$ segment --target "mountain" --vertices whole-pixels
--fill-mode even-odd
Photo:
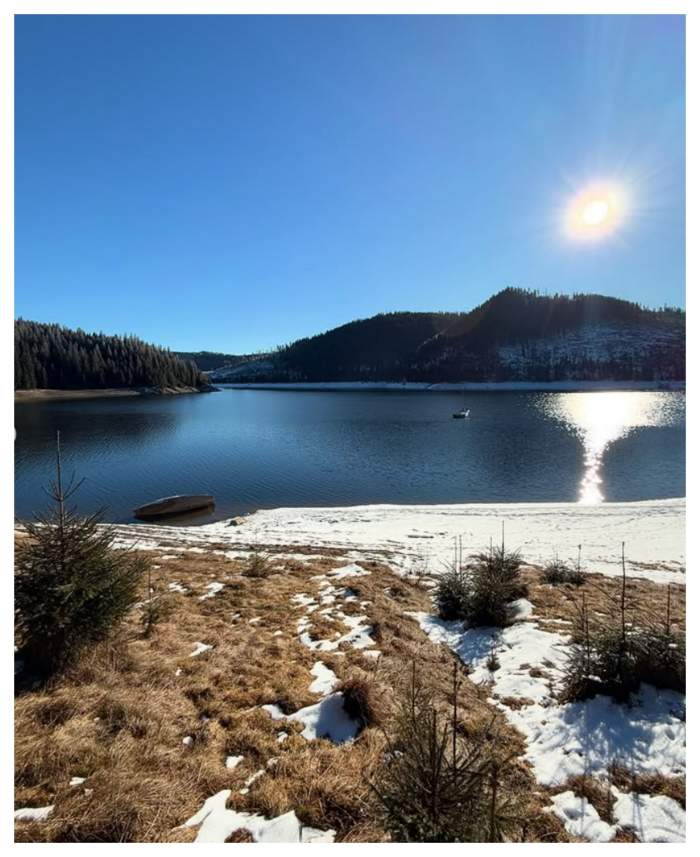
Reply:
[[[188,362],[193,362],[201,371],[206,372],[221,369],[233,369],[246,363],[264,358],[268,356],[267,354],[235,355],[218,352],[204,351],[196,352],[173,352],[177,357]]]
[[[17,319],[15,323],[15,389],[66,389],[152,387],[156,388],[207,387],[208,380],[192,362],[187,362],[164,349],[144,342],[132,336],[110,336],[69,329],[55,324],[47,324]]]
[[[223,381],[411,381],[434,382],[446,381],[569,380],[683,380],[685,376],[685,312],[675,308],[647,309],[635,303],[595,294],[549,295],[508,287],[469,312],[449,313],[394,312],[352,322],[313,337],[298,340],[267,355],[253,356],[237,365],[215,371],[210,377]]]

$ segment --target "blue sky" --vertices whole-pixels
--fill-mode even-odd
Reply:
[[[16,19],[16,196],[15,315],[108,332],[129,332],[175,349],[206,349],[239,353],[263,349],[358,318],[393,310],[468,310],[508,284],[559,292],[594,291],[654,304],[685,304],[684,19],[670,16],[256,17],[160,16],[21,16]],[[595,242],[575,242],[562,234],[562,212],[568,201],[592,181],[615,180],[630,198],[626,215],[616,232]]]

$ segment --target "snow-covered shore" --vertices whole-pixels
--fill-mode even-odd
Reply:
[[[481,382],[445,382],[437,383],[407,382],[367,382],[359,381],[337,382],[259,382],[239,383],[224,378],[215,382],[230,388],[268,390],[348,391],[359,390],[373,391],[476,392],[509,391],[530,392],[534,391],[555,392],[598,391],[685,391],[685,381],[578,381],[572,380],[535,382],[527,381]]]
[[[163,544],[180,545],[187,550],[202,551],[215,544],[237,556],[250,550],[272,548],[294,553],[295,547],[320,551],[334,549],[350,559],[373,557],[387,561],[398,573],[439,572],[454,556],[456,543],[461,535],[464,555],[487,549],[491,539],[500,544],[502,523],[508,548],[519,548],[526,562],[544,563],[556,556],[566,560],[576,558],[578,544],[582,544],[582,565],[585,571],[619,575],[621,544],[624,540],[628,573],[658,582],[685,582],[685,498],[666,500],[602,504],[590,506],[573,503],[511,504],[381,505],[329,508],[282,508],[259,511],[244,518],[240,526],[231,526],[229,519],[195,528],[140,524],[118,526],[121,541],[148,549]]]

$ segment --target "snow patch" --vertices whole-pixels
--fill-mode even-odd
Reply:
[[[196,642],[194,651],[190,653],[190,657],[195,657],[200,655],[205,652],[213,649],[213,645],[206,644],[201,642]]]
[[[310,626],[309,620],[300,620],[297,626],[300,642],[312,650],[328,652],[337,650],[341,644],[348,643],[352,648],[363,649],[373,647],[375,642],[371,635],[372,626],[363,623],[367,620],[367,615],[359,615],[347,616],[339,611],[335,615],[351,630],[343,635],[338,634],[335,640],[322,639],[318,640],[313,640],[307,630]]]
[[[274,720],[286,719],[287,716],[277,704],[265,704],[261,706],[262,710],[266,711],[270,716]]]
[[[641,842],[683,842],[685,838],[685,812],[677,802],[666,796],[631,793],[621,793],[617,799],[613,811],[615,820],[619,826],[631,829]]]
[[[227,789],[219,792],[206,800],[200,810],[181,826],[184,827],[199,827],[195,842],[216,842],[223,843],[236,830],[243,829],[248,831],[256,842],[281,843],[310,842],[334,842],[335,830],[324,831],[303,826],[293,810],[270,820],[261,815],[234,811],[225,807],[232,790]]]
[[[529,618],[532,614],[534,610],[534,606],[530,601],[525,598],[521,598],[509,603],[513,611],[513,620],[518,621]]]
[[[371,574],[371,572],[367,571],[355,563],[350,564],[328,573],[327,578],[338,580],[350,577],[354,577],[367,576]]]
[[[296,605],[303,607],[307,607],[316,606],[316,602],[314,598],[308,595],[304,594],[297,594],[292,596],[290,600]]]
[[[284,719],[288,721],[302,723],[304,727],[301,735],[308,741],[325,738],[337,744],[341,744],[353,740],[359,731],[360,725],[348,716],[343,706],[344,700],[342,693],[336,692],[327,696],[315,704],[301,709],[290,715],[285,715],[279,707],[273,704],[260,706],[275,720]]]
[[[549,786],[563,785],[570,777],[585,774],[604,778],[613,760],[636,774],[657,773],[668,776],[682,775],[685,769],[685,723],[677,716],[685,697],[672,691],[659,691],[644,684],[641,690],[626,704],[617,703],[603,695],[586,701],[563,704],[534,704],[515,710],[504,707],[507,718],[525,737],[527,742],[526,758],[531,762],[538,782]]]
[[[28,807],[20,809],[14,811],[14,819],[17,821],[44,821],[50,816],[54,809],[54,805],[49,805],[44,807],[30,808]]]
[[[213,597],[224,588],[224,584],[220,582],[214,581],[214,582],[207,584],[207,592],[199,597],[199,600],[205,600]]]
[[[601,820],[598,813],[585,797],[575,795],[573,791],[566,791],[556,795],[552,799],[553,805],[552,810],[554,814],[562,820],[568,833],[592,842],[607,842],[615,836],[616,828]]]
[[[321,661],[316,661],[310,671],[315,678],[308,687],[309,691],[324,695],[331,692],[338,680],[336,674]]]
[[[471,668],[470,677],[473,682],[492,681],[492,694],[502,697],[514,696],[537,701],[548,701],[551,695],[550,681],[558,675],[565,661],[568,638],[558,634],[540,630],[534,623],[524,622],[505,628],[470,628],[465,630],[461,621],[448,622],[428,613],[412,613],[432,642],[446,644]],[[487,666],[493,653],[499,662],[499,669],[493,672]],[[544,662],[552,665],[535,671],[543,674],[531,675],[532,669]]]

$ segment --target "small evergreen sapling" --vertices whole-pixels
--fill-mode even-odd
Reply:
[[[504,539],[501,546],[479,555],[476,564],[471,570],[471,597],[467,619],[471,626],[488,626],[505,627],[513,620],[513,612],[512,602],[526,594],[527,590],[520,577],[521,558],[518,551],[506,551]]]
[[[485,626],[506,627],[513,619],[514,612],[512,602],[526,595],[527,589],[520,576],[521,559],[518,551],[508,551],[505,546],[505,527],[503,527],[502,544],[496,548],[491,544],[488,552],[483,552],[477,555],[474,562],[467,566],[462,564],[462,543],[455,541],[455,561],[438,580],[434,595],[434,602],[440,618],[444,620],[462,620],[474,627]]]
[[[370,783],[386,828],[395,842],[485,842],[512,841],[522,825],[517,813],[516,796],[504,781],[515,755],[506,755],[497,746],[493,720],[480,735],[467,736],[461,728],[458,707],[459,680],[455,664],[449,709],[441,708],[436,697],[418,681],[414,662],[410,682],[402,694],[390,735],[385,733],[387,746],[375,780]]]
[[[469,572],[453,564],[438,579],[434,597],[436,608],[441,619],[448,621],[463,620],[468,616],[471,592]]]
[[[161,588],[157,590],[153,585],[151,575],[150,564],[147,571],[146,590],[146,597],[140,606],[140,621],[143,628],[144,636],[149,637],[155,627],[168,617],[172,610],[172,603],[167,594],[163,592]]]
[[[147,566],[146,561],[129,551],[114,548],[115,536],[112,528],[100,525],[101,511],[83,518],[65,504],[81,485],[72,479],[65,490],[62,482],[60,436],[57,431],[56,476],[47,492],[55,505],[51,513],[25,525],[27,535],[16,550],[15,614],[22,658],[30,671],[46,677],[72,663],[84,649],[105,638],[136,601],[137,588]]]
[[[584,584],[585,580],[585,576],[581,569],[581,545],[578,546],[578,559],[576,568],[572,568],[568,563],[556,557],[544,567],[543,580],[547,583],[553,585],[563,585],[567,584],[575,586],[580,586]]]
[[[242,576],[254,578],[267,578],[272,574],[273,570],[271,563],[268,557],[262,553],[254,552],[250,557],[248,564],[242,572]]]
[[[641,615],[628,592],[624,541],[621,557],[622,574],[619,580],[619,593],[610,598],[610,613],[602,620],[592,620],[583,594],[577,622],[573,629],[573,639],[564,673],[562,699],[569,701],[590,698],[598,694],[608,695],[618,700],[627,700],[644,683],[685,693],[685,635],[681,629],[673,626],[671,606],[671,586],[667,587],[665,618]]]

